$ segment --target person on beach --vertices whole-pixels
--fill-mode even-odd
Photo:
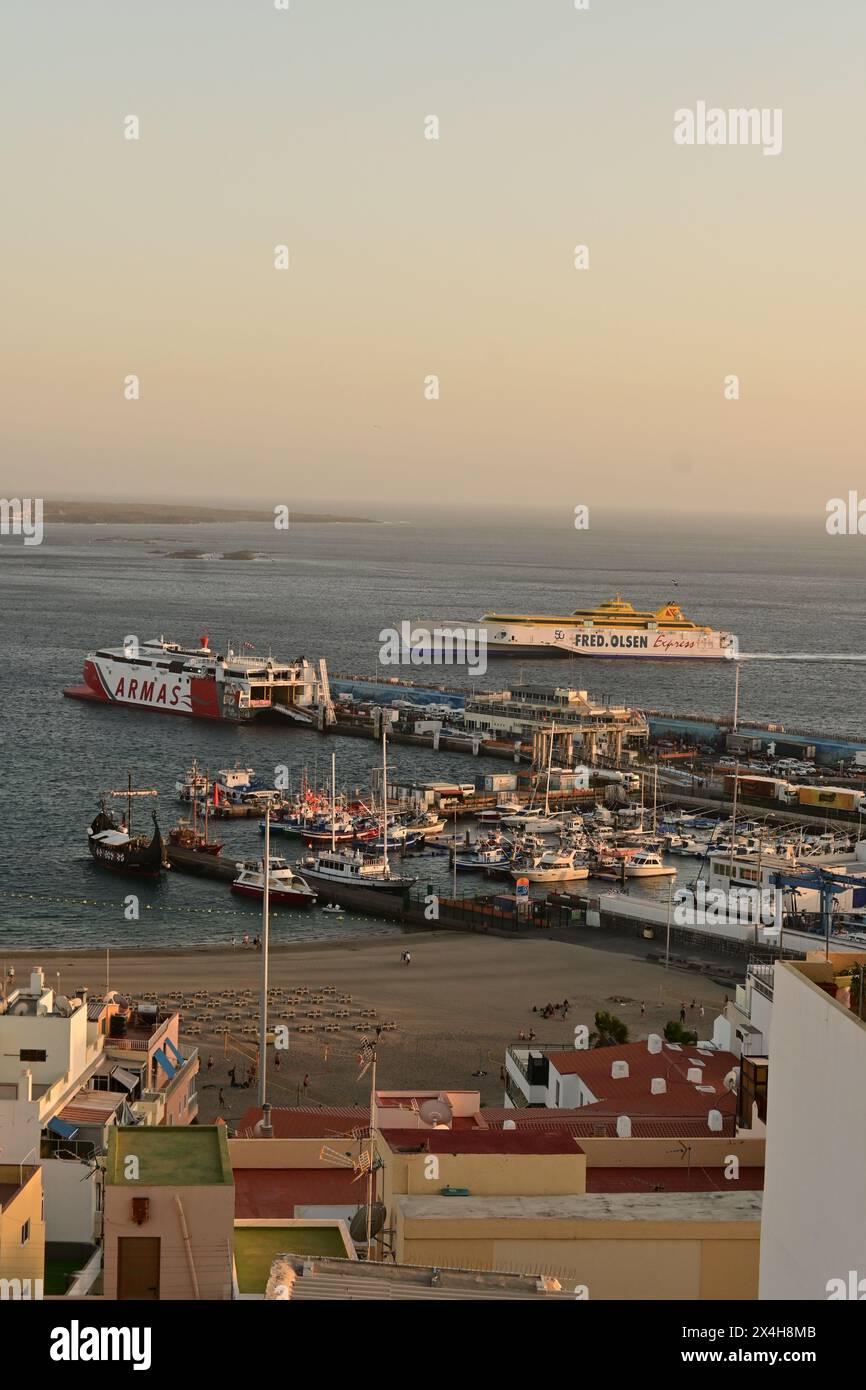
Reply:
[[[685,1004],[682,1004],[680,1010],[680,1020],[681,1024],[684,1024],[686,1019],[686,1013]]]
[[[303,1080],[303,1086],[305,1095],[310,1084],[310,1079],[309,1074],[305,1074]]]
[[[250,942],[249,934],[245,932],[242,941],[242,945],[245,949],[249,946]]]
[[[411,963],[411,955],[409,951],[406,951],[405,956],[405,962],[407,966]]]
[[[640,1014],[642,1018],[645,1014],[645,1001],[642,1000],[640,1004]]]
[[[210,1073],[214,1066],[214,1059],[212,1054],[208,1056],[207,1065],[207,1069]]]
[[[222,1089],[220,1088],[218,1092],[218,1108],[222,1110],[226,1107],[226,1104]]]

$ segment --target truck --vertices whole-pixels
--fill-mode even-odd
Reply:
[[[799,806],[855,812],[863,810],[866,805],[866,796],[863,792],[852,789],[827,786],[801,786],[796,789]]]
[[[790,801],[792,790],[787,782],[781,778],[746,775],[725,774],[723,778],[723,788],[726,795],[733,796],[736,783],[738,786],[737,796],[744,798],[755,798],[770,799],[786,803]]]

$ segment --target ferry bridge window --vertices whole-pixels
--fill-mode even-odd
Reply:
[[[19,1061],[44,1062],[47,1060],[47,1052],[43,1049],[21,1049],[19,1052]]]

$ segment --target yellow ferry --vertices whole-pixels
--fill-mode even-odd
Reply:
[[[593,657],[731,659],[737,655],[737,639],[732,634],[699,624],[685,617],[677,603],[669,601],[654,611],[640,611],[618,593],[594,609],[579,609],[567,615],[485,614],[479,625],[486,634],[487,650],[492,654],[527,657],[569,655]]]

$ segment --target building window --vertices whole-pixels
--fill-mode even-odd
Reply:
[[[560,1105],[561,1085],[559,1080],[557,1079],[555,1083],[555,1099],[554,1104],[557,1109]]]
[[[19,1061],[44,1062],[47,1060],[47,1052],[43,1049],[21,1049],[19,1052]]]
[[[20,1242],[22,1246],[28,1244],[30,1237],[30,1221],[29,1219],[21,1226],[21,1240]]]

